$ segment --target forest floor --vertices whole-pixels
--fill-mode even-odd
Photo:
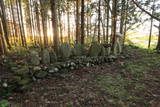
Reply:
[[[14,93],[5,99],[12,103],[10,107],[160,107],[160,54],[143,49],[137,48],[128,48],[124,51],[130,56],[127,58],[119,57],[116,61],[112,63],[108,63],[92,67],[87,67],[79,70],[75,70],[54,76],[47,79],[41,80],[35,83],[33,87],[32,91],[27,92],[23,93]]]

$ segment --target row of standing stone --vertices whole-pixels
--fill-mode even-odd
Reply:
[[[88,47],[84,45],[78,44],[74,44],[72,47],[70,44],[66,43],[61,44],[60,48],[59,46],[59,51],[57,55],[56,54],[53,50],[44,49],[42,52],[41,56],[40,58],[40,54],[37,51],[33,50],[30,52],[30,58],[29,56],[30,62],[30,64],[35,65],[39,65],[40,63],[44,64],[48,64],[57,62],[58,59],[62,59],[64,60],[70,58],[72,56],[85,56],[94,57],[101,56],[105,56],[109,54],[110,54],[110,52],[109,48],[107,49],[102,46],[104,45],[99,44],[95,42],[96,43],[91,43],[93,44],[89,47]]]

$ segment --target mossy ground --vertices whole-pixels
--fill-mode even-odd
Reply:
[[[152,100],[148,100],[154,95],[154,94],[158,96],[160,95],[158,88],[160,85],[158,86],[156,85],[160,83],[160,55],[154,53],[153,51],[142,49],[137,48],[137,49],[128,48],[128,52],[137,53],[134,55],[135,59],[126,61],[125,64],[126,62],[125,66],[119,68],[117,72],[113,74],[99,75],[97,78],[97,84],[96,82],[97,87],[99,87],[105,90],[106,93],[110,96],[112,104],[118,107],[122,106],[123,107],[128,107],[141,105],[141,107],[152,107],[153,99]],[[159,107],[160,105],[155,105],[155,107]],[[154,91],[153,94],[151,90],[155,90]],[[158,101],[160,101],[159,97],[158,99],[157,97]],[[137,57],[136,55],[137,54],[139,55]],[[152,86],[149,85],[152,84]]]

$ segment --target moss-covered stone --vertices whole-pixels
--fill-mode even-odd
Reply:
[[[47,72],[43,71],[38,71],[40,72],[37,72],[34,74],[36,78],[41,79],[45,78],[47,76]]]
[[[101,45],[101,49],[100,56],[106,56],[107,54],[106,50],[103,45]]]
[[[25,91],[30,91],[32,89],[33,85],[31,82],[30,84],[26,84],[22,86],[17,90],[22,91],[24,92]]]
[[[99,43],[95,42],[93,42],[89,50],[89,56],[91,57],[95,57],[99,55],[101,51],[101,45]]]
[[[46,49],[45,48],[42,52],[42,63],[45,64],[50,64],[50,55],[48,50]]]
[[[72,50],[72,54],[75,56],[80,56],[84,55],[85,52],[86,54],[85,50],[85,46],[79,43],[75,43],[77,44],[74,44],[74,46]]]
[[[28,77],[29,78],[24,78],[20,80],[17,81],[19,85],[24,86],[22,85],[26,85],[32,82],[32,79]]]
[[[59,48],[60,57],[63,59],[67,59],[68,58],[71,56],[72,50],[71,45],[67,43],[65,43],[61,44],[61,46]]]
[[[52,50],[50,52],[50,59],[51,63],[53,63],[57,62],[57,57],[56,53]]]
[[[29,60],[31,61],[29,61],[31,65],[39,65],[40,63],[39,57],[39,53],[35,51],[31,51],[30,53]]]
[[[14,71],[15,74],[20,75],[25,75],[29,73],[29,67],[27,66],[22,66],[22,67]]]

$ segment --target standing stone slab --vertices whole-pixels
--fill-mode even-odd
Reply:
[[[101,50],[101,45],[99,43],[95,42],[93,42],[89,50],[89,56],[94,57],[98,56],[100,54]]]
[[[100,56],[106,56],[106,50],[103,45],[99,45],[101,46],[101,49]]]
[[[83,48],[83,47],[80,43],[76,43],[75,45],[74,43],[74,46],[72,50],[73,55],[76,56],[82,56]]]
[[[72,50],[70,44],[66,43],[62,43],[64,44],[61,44],[60,48],[59,46],[60,56],[65,59],[66,59],[70,57],[71,55]]]
[[[30,58],[29,56],[30,62],[32,65],[39,65],[40,63],[39,57],[39,53],[35,51],[31,51],[30,54]]]
[[[50,64],[50,55],[48,50],[46,49],[45,48],[42,52],[42,63],[45,64]]]
[[[56,53],[52,50],[50,52],[50,59],[51,63],[53,63],[57,62],[57,57]]]
[[[111,47],[109,47],[105,50],[107,51],[107,55],[110,55],[111,53]]]

